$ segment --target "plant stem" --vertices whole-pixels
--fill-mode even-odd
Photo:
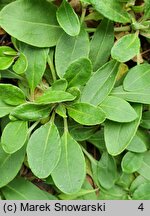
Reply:
[[[28,135],[30,135],[30,134],[34,128],[38,125],[40,121],[36,121],[29,129],[28,131]]]
[[[115,27],[114,30],[116,32],[129,31],[131,30],[131,27],[129,26],[124,26],[120,27]],[[85,30],[90,33],[91,32],[95,32],[96,30],[96,28],[86,28]]]
[[[96,30],[96,28],[85,28],[86,31],[90,33],[93,32],[97,31]]]
[[[97,163],[97,162],[86,150],[82,145],[81,147],[84,153],[90,161],[96,165]]]
[[[35,98],[34,91],[35,90],[31,90],[30,97],[30,101],[32,101],[33,102]]]
[[[147,50],[142,52],[141,55],[143,55],[149,52],[150,52],[150,49]]]
[[[68,117],[64,118],[64,133],[67,133],[68,131],[68,127],[67,118]]]
[[[81,25],[83,23],[86,13],[86,8],[82,6],[82,13],[80,19]]]
[[[120,27],[115,27],[114,30],[116,32],[129,31],[131,30],[131,27],[129,26],[124,26]]]
[[[53,62],[52,61],[49,55],[48,56],[48,60],[47,58],[48,64],[49,65],[52,75],[53,81],[56,81],[56,73]]]
[[[55,111],[53,111],[52,114],[50,121],[53,122],[54,122],[55,116]]]

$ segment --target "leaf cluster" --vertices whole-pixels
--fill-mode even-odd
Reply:
[[[142,4],[135,0],[85,0],[77,1],[75,6],[72,1],[24,0],[9,0],[0,2],[0,25],[1,29],[0,64],[0,128],[1,132],[0,147],[0,199],[15,200],[28,200],[37,199],[42,200],[63,199],[103,200],[114,199],[119,200],[128,199],[150,199],[150,138],[149,134],[150,124],[150,64],[146,54],[149,52],[150,32],[150,1],[146,0]],[[4,40],[9,36],[9,43]],[[40,185],[36,186],[37,178]]]

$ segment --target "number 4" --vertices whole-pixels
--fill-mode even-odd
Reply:
[[[143,203],[141,203],[138,208],[139,210],[143,211],[144,209]]]

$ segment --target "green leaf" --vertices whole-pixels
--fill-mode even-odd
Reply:
[[[123,188],[123,189],[128,190],[129,190],[130,186],[134,180],[135,178],[134,174],[129,174],[122,172],[121,172],[119,177],[117,181],[116,180],[116,184]]]
[[[135,200],[150,200],[150,183],[146,183],[142,184],[134,191],[132,199],[133,198]]]
[[[0,77],[3,78],[10,79],[14,79],[23,80],[21,76],[10,70],[3,70],[5,71],[0,71]]]
[[[138,173],[148,180],[150,180],[150,151],[148,151],[144,153],[144,156],[142,165],[139,170],[137,170]]]
[[[33,103],[26,103],[24,104],[23,104],[14,108],[12,112],[11,111],[11,115],[18,119],[26,121],[26,120],[31,121],[37,121],[37,120],[45,118],[49,116],[51,109],[51,107],[46,105],[41,105]]]
[[[52,200],[55,199],[57,198],[53,196],[40,189],[32,183],[29,181],[24,179],[24,178],[19,177],[17,178],[16,178],[11,182],[3,188],[1,189],[4,196],[5,196],[6,200],[50,200],[50,197]]]
[[[110,120],[120,122],[129,122],[135,120],[137,117],[137,115],[135,111],[131,106],[129,103],[122,99],[117,97],[112,96],[108,96],[101,104],[100,106],[106,115],[106,119],[107,118]]]
[[[7,124],[2,133],[1,139],[1,143],[2,147],[6,153],[11,154],[15,153],[17,151],[22,148],[22,147],[25,143],[27,139],[28,131],[28,127],[27,122],[23,121],[15,121]]]
[[[68,82],[68,87],[79,86],[81,85],[82,86],[86,84],[86,83],[89,79],[91,75],[92,71],[92,65],[90,61],[88,60],[90,59],[84,58],[80,58],[78,59],[69,65],[69,66],[66,71],[64,75],[64,77]]]
[[[13,63],[15,59],[15,57],[17,54],[17,52],[15,50],[8,46],[1,46],[0,49],[0,70],[5,70],[9,68]]]
[[[94,125],[102,123],[105,119],[105,115],[103,111],[100,108],[87,103],[77,103],[73,105],[67,107],[69,116],[79,123],[85,125]]]
[[[144,0],[145,4],[144,2],[144,18],[150,18],[150,4],[149,0]]]
[[[68,101],[71,101],[75,99],[75,98],[76,97],[71,94],[67,92],[63,91],[59,91],[48,89],[48,90],[44,92],[44,94],[36,99],[35,101],[40,104],[45,104],[56,103]]]
[[[21,167],[24,160],[25,154],[25,147],[24,147],[15,153],[13,154],[8,154],[5,152],[4,151],[0,145],[0,171],[1,175],[0,180],[0,188],[5,186],[6,185],[15,178],[15,177],[19,171]]]
[[[55,91],[66,91],[68,84],[68,83],[66,79],[59,79],[57,80],[52,84],[51,89]]]
[[[86,182],[84,182],[82,187],[80,191],[74,194],[69,195],[67,194],[60,194],[59,197],[60,199],[65,200],[97,200],[97,198],[96,193],[95,193],[97,189],[93,189],[93,188],[90,183],[86,180],[84,181]]]
[[[59,197],[61,200],[84,200],[84,196],[85,197],[90,197],[91,198],[90,194],[91,195],[92,194],[93,195],[95,191],[94,189],[89,190],[83,189],[80,190],[80,191],[74,194],[69,195],[67,194],[60,194]],[[96,197],[96,196],[95,194],[94,200],[97,200]],[[86,200],[88,200],[88,199],[89,198],[85,199]],[[92,200],[94,199],[89,199]]]
[[[127,193],[123,188],[116,185],[114,185],[111,189],[107,190],[101,189],[101,192],[99,196],[98,195],[98,200],[122,200],[127,199]]]
[[[81,149],[78,143],[72,138],[68,132],[65,132],[62,137],[61,139],[62,145],[61,156],[58,164],[52,173],[52,177],[56,186],[64,193],[69,194],[76,193],[80,190],[83,183],[85,179],[86,170],[85,169],[85,160]]]
[[[142,128],[150,129],[150,111],[147,111],[143,112],[142,118],[140,126],[144,127]]]
[[[67,88],[67,92],[68,92],[74,96],[75,98],[75,100],[71,103],[75,103],[79,101],[80,100],[81,92],[79,88],[80,87],[72,87],[68,89]]]
[[[101,151],[106,151],[105,143],[104,136],[104,131],[102,128],[100,131],[99,129],[96,133],[92,133],[94,134],[88,139],[88,143],[89,142],[99,149]]]
[[[150,142],[150,138],[149,138],[148,134],[141,130],[138,130],[137,132],[130,143],[127,147],[127,150],[138,153],[141,153],[146,151],[148,147]]]
[[[4,57],[8,56],[6,57],[11,56],[16,56],[17,54],[17,52],[15,50],[8,46],[0,46],[0,57]]]
[[[141,185],[145,183],[149,183],[149,180],[145,179],[142,175],[138,175],[134,180],[131,185],[130,190],[132,193]]]
[[[5,103],[1,100],[0,101],[0,118],[4,117],[5,116],[11,112],[12,110],[13,108],[14,110],[14,107],[9,105]]]
[[[76,126],[71,129],[70,128],[70,133],[73,138],[77,141],[82,141],[86,140],[91,137],[93,133],[95,130],[95,128],[93,127],[88,127],[80,125]]]
[[[66,113],[66,109],[64,105],[63,104],[59,104],[56,108],[55,111],[57,114],[64,118],[68,117],[67,116]]]
[[[141,167],[143,160],[143,154],[130,152],[127,152],[124,156],[122,160],[121,165],[123,172],[128,173],[132,173],[136,171]]]
[[[105,122],[104,133],[105,138],[106,146],[108,153],[114,156],[118,155],[122,152],[123,152],[125,148],[129,145],[135,134],[140,123],[140,121],[142,113],[142,106],[137,104],[138,105],[134,105],[134,108],[137,113],[138,117],[137,119],[132,122],[126,123],[120,123],[109,121]]]
[[[113,58],[120,62],[124,62],[128,61],[134,57],[135,56],[139,54],[140,50],[140,41],[137,35],[138,34],[129,34],[127,35],[126,35],[119,39],[114,45],[111,51],[112,58]]]
[[[80,23],[78,17],[69,3],[65,0],[63,0],[60,6],[57,11],[56,16],[57,14],[57,20],[59,24],[67,34],[71,36],[75,36],[79,34],[80,30]]]
[[[0,9],[0,11],[3,7],[12,2],[16,0],[1,0]]]
[[[6,103],[10,105],[18,105],[24,102],[25,102],[25,96],[21,89],[20,89],[17,87],[13,85],[9,84],[0,84],[0,99],[4,101]]]
[[[57,41],[60,36],[62,32],[62,30],[59,26],[57,22],[56,15],[56,8],[53,4],[46,2],[48,1],[34,0],[19,0],[21,1],[16,1],[9,4],[1,10],[0,15],[0,26],[7,32],[12,36],[19,40],[31,45],[39,47],[48,47],[56,45]]]
[[[118,72],[119,64],[119,63],[114,60],[111,60],[94,73],[89,80],[84,88],[82,92],[81,98],[81,102],[84,102],[89,103],[94,105],[98,105],[108,96],[112,89],[115,83],[116,77]]]
[[[98,163],[98,167],[97,169],[98,175],[97,173],[98,177],[98,180],[100,184],[103,188],[108,189],[112,188],[112,187],[114,184],[116,180],[117,176],[117,169],[116,164],[114,158],[107,154],[109,153],[105,152],[104,152],[101,157],[101,158]]]
[[[146,104],[150,104],[150,90],[148,89],[137,91],[131,91],[133,92],[125,91],[123,88],[123,86],[119,86],[119,87],[113,89],[111,93],[112,97],[113,96],[119,97],[130,102],[141,103]]]
[[[113,46],[114,42],[114,31],[113,24],[110,20],[104,19],[103,19],[100,24],[97,28],[96,31],[93,36],[90,45],[90,50],[89,57],[93,64],[93,67],[94,71],[98,70],[100,67],[106,63],[110,55],[112,46]]]
[[[20,53],[19,57],[13,66],[13,70],[18,74],[22,74],[26,71],[28,66],[28,62],[26,56],[22,53]]]
[[[84,29],[85,28],[81,28],[81,30],[78,36],[71,37],[65,33],[61,36],[56,46],[55,58],[56,70],[59,77],[63,77],[69,65],[76,60],[83,57],[88,57],[89,51],[89,40],[88,35]]]
[[[25,74],[29,84],[29,86],[31,89],[32,92],[40,82],[42,79],[42,77],[46,68],[47,57],[48,55],[49,49],[47,48],[41,48],[30,46],[26,44],[20,42],[19,44],[19,48],[24,55],[26,56],[28,64],[27,68],[25,72]]]
[[[82,200],[97,200],[96,190],[98,189],[93,189],[93,187],[91,183],[86,179],[82,187],[83,189],[82,188],[83,193],[82,191],[82,196],[80,196],[76,199],[79,200],[79,199]]]
[[[130,92],[134,91],[136,92],[143,90],[149,89],[150,92],[150,85],[149,81],[150,77],[150,65],[146,63],[143,64],[139,65],[138,65],[130,69],[125,78],[123,83],[123,87],[125,91],[132,91]]]
[[[0,70],[5,70],[9,68],[12,64],[14,61],[14,57],[7,56],[5,57],[0,57]]]
[[[41,178],[45,178],[49,176],[56,166],[59,160],[60,156],[61,149],[60,142],[60,137],[57,128],[54,123],[50,122],[40,127],[40,128],[34,131],[29,140],[27,148],[28,163],[32,171],[37,177]]]
[[[96,10],[101,13],[101,14],[109,19],[114,21],[116,22],[125,23],[129,23],[130,21],[130,17],[126,10],[124,8],[124,4],[122,4],[122,3],[115,0],[103,0],[99,1],[95,0],[90,0],[90,1]]]

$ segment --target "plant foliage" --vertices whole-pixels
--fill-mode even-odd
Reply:
[[[78,199],[92,200],[125,199],[150,199],[150,137],[149,133],[150,127],[150,59],[148,55],[150,44],[150,4],[148,0],[143,1],[133,0],[82,0],[70,1],[64,0],[60,1],[36,0],[1,0],[0,5],[0,126],[1,137],[0,142],[0,197],[7,200]]]

